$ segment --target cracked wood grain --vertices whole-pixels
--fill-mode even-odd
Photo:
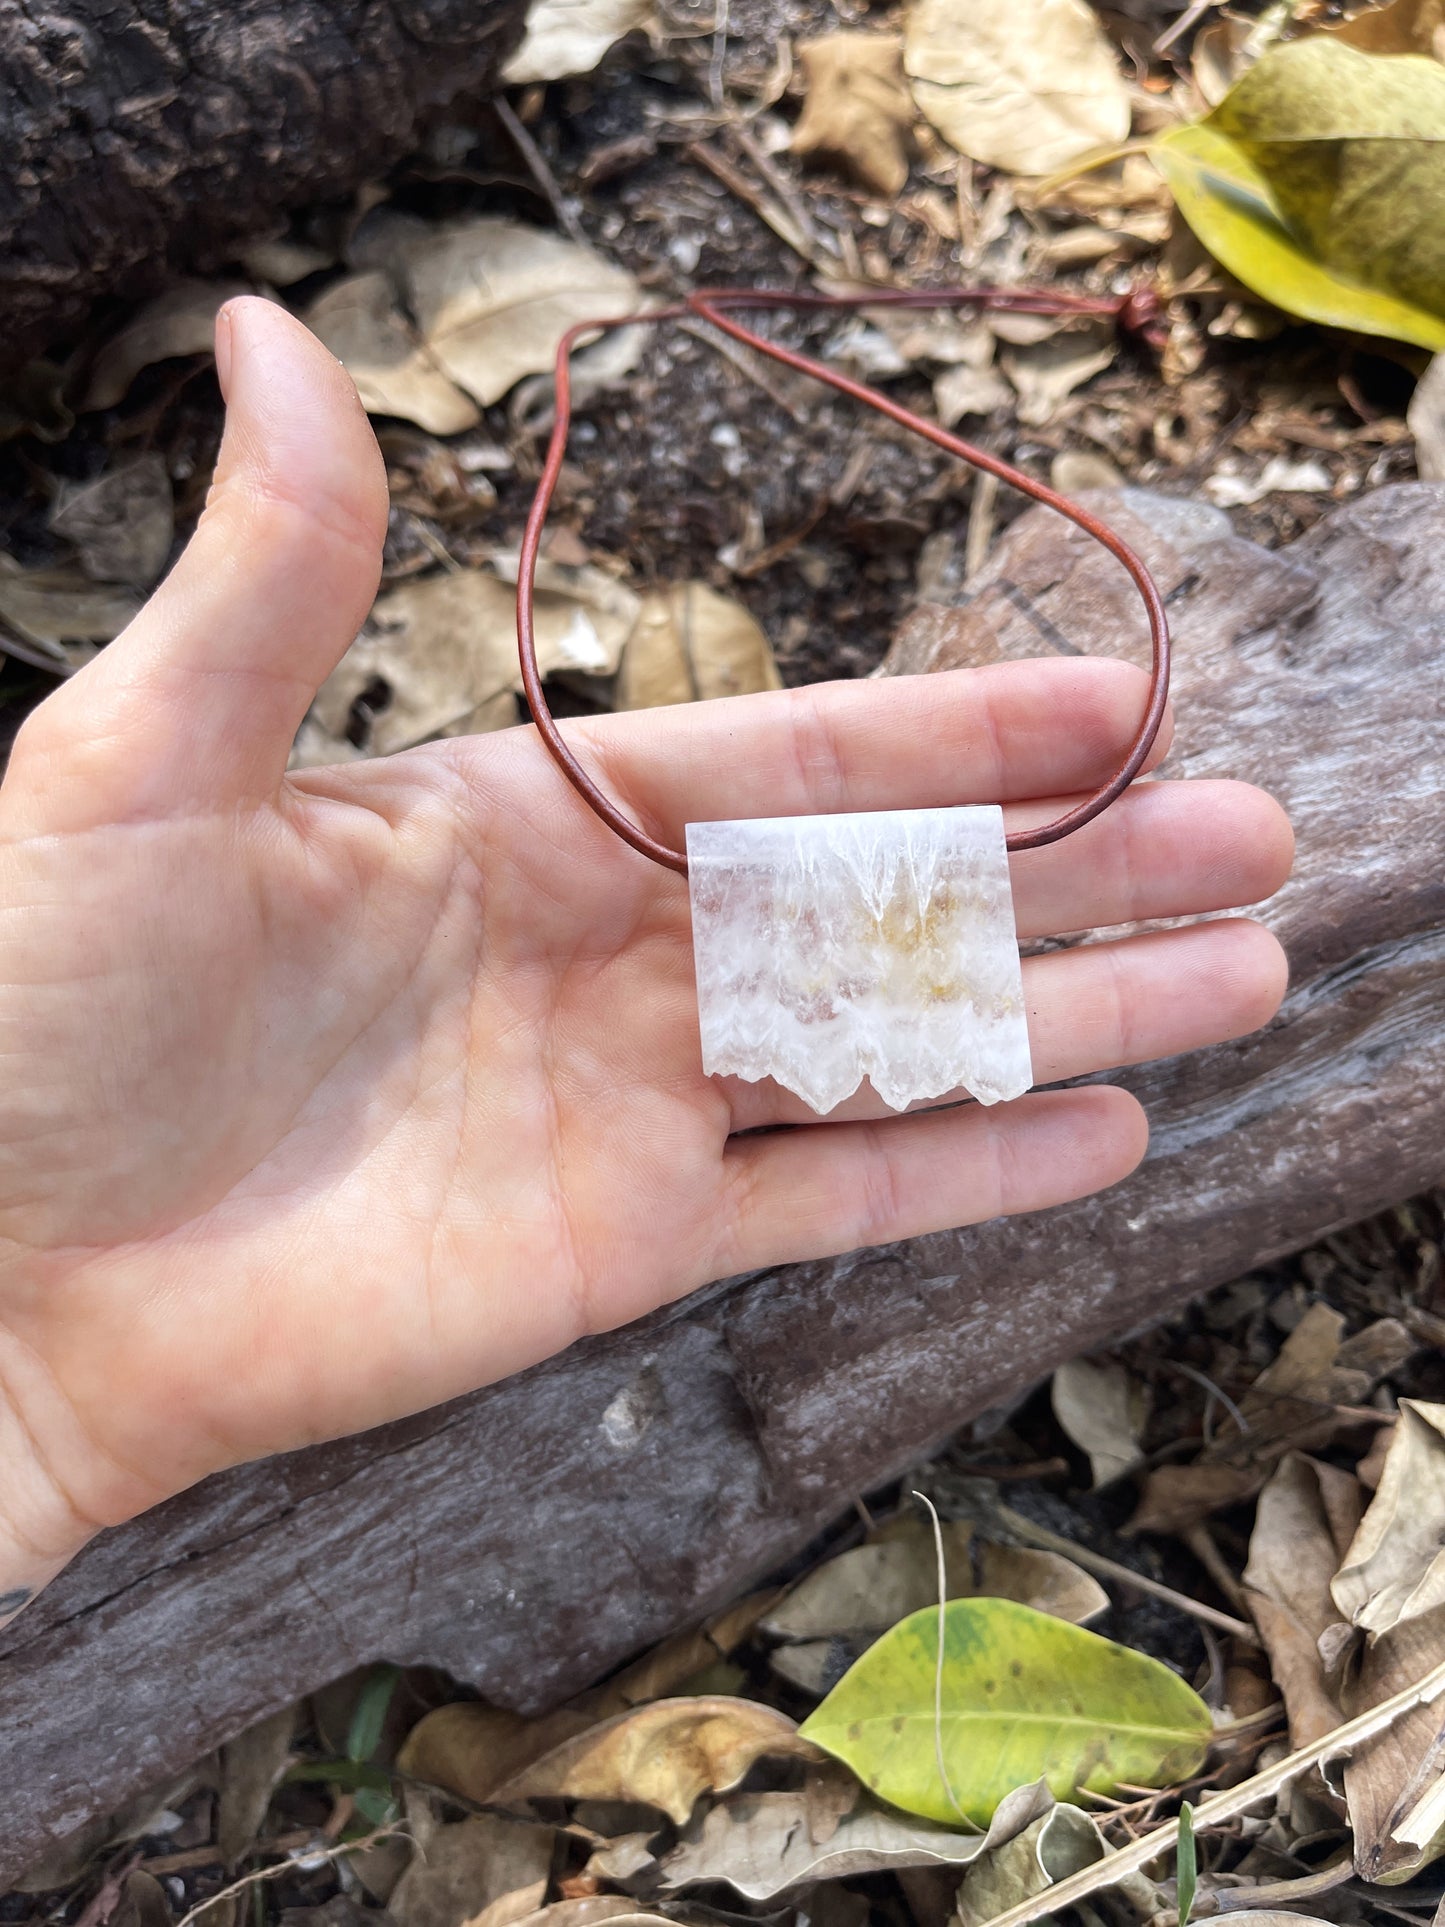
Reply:
[[[526,0],[228,0],[224,6],[195,5],[186,0],[13,0],[0,9],[0,116],[5,128],[6,166],[0,173],[0,367],[12,367],[77,327],[97,296],[142,297],[180,266],[204,270],[230,258],[247,239],[277,231],[280,210],[342,196],[417,147],[426,122],[456,97],[484,89],[520,31]]]
[[[1126,1074],[1154,1125],[1149,1161],[1118,1190],[1059,1210],[718,1284],[636,1327],[586,1344],[523,1377],[379,1432],[224,1475],[98,1542],[0,1634],[0,1783],[8,1789],[0,1881],[76,1827],[321,1682],[371,1658],[444,1665],[499,1703],[536,1711],[735,1591],[809,1538],[822,1521],[982,1409],[1011,1399],[1061,1360],[1161,1316],[1194,1293],[1441,1180],[1445,1167],[1445,791],[1438,781],[1438,637],[1445,612],[1445,486],[1393,486],[1339,509],[1291,549],[1272,555],[1234,537],[1223,514],[1188,502],[1126,492],[1107,511],[1171,592],[1178,639],[1176,771],[1254,778],[1284,798],[1300,834],[1296,876],[1264,913],[1290,953],[1295,981],[1278,1020],[1256,1037]],[[1012,525],[962,608],[920,610],[900,635],[891,666],[906,671],[1048,651],[1050,628],[1086,650],[1129,652],[1137,619],[1106,557],[1040,509]]]

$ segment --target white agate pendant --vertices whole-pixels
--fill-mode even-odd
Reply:
[[[870,1079],[879,1097],[894,1110],[962,1088],[986,1105],[1017,1097],[1031,1086],[1032,1071],[1002,813],[990,806],[714,822],[687,825],[687,853],[704,1071],[756,1081],[770,1076],[823,1114]]]

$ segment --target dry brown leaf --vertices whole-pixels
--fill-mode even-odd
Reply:
[[[84,483],[62,483],[50,511],[50,527],[75,547],[83,572],[93,580],[149,587],[157,580],[167,560],[174,536],[174,507],[170,477],[164,458],[154,451],[123,463]]]
[[[542,1912],[549,1880],[545,1875],[522,1887],[508,1892],[495,1899],[465,1923],[465,1927],[516,1927],[516,1923]]]
[[[476,405],[441,370],[398,307],[392,278],[379,269],[346,276],[329,287],[305,311],[302,318],[333,355],[347,368],[369,413],[399,416],[437,434],[450,435],[475,426],[481,418]]]
[[[110,1927],[173,1927],[174,1916],[165,1890],[157,1879],[143,1869],[137,1868],[125,1877],[119,1903],[110,1918]]]
[[[954,148],[974,159],[1015,174],[1048,175],[1065,168],[1096,149],[1117,145],[1127,137],[1131,118],[1129,96],[1103,28],[1084,0],[973,0],[965,7],[953,0],[913,0],[905,28],[904,63],[920,111]]]
[[[239,257],[247,273],[256,281],[280,288],[288,287],[313,274],[335,266],[338,259],[335,250],[288,235],[253,242]]]
[[[1351,19],[1323,28],[1323,32],[1363,52],[1384,55],[1419,54],[1445,61],[1445,0],[1389,0],[1388,4],[1366,6]]]
[[[598,1927],[605,1921],[609,1927],[676,1927],[676,1923],[660,1915],[638,1910],[636,1902],[618,1895],[598,1894],[558,1901],[523,1918],[517,1927]]]
[[[937,1602],[936,1554],[931,1533],[910,1521],[910,1530],[876,1543],[852,1548],[814,1568],[760,1623],[760,1630],[776,1639],[810,1641],[838,1635],[880,1634],[914,1611]],[[975,1590],[971,1554],[973,1527],[964,1521],[942,1524],[948,1597],[971,1596]]]
[[[1208,1457],[1258,1465],[1263,1471],[1288,1448],[1315,1449],[1331,1441],[1343,1430],[1371,1421],[1361,1403],[1380,1380],[1418,1349],[1418,1342],[1396,1319],[1381,1319],[1345,1340],[1343,1317],[1324,1303],[1311,1304],[1272,1362],[1239,1401],[1247,1429],[1242,1435],[1228,1427],[1208,1452]]]
[[[1243,1579],[1250,1610],[1268,1651],[1273,1678],[1287,1705],[1291,1746],[1304,1747],[1341,1723],[1342,1713],[1328,1683],[1319,1641],[1329,1629],[1345,1624],[1331,1596],[1330,1585],[1358,1524],[1361,1505],[1359,1483],[1349,1474],[1295,1452],[1285,1455],[1260,1494]]]
[[[1220,103],[1249,63],[1248,42],[1253,23],[1248,20],[1231,17],[1220,17],[1207,22],[1195,36],[1190,56],[1192,77],[1205,106],[1212,109]]]
[[[946,428],[951,428],[960,420],[969,416],[987,416],[1012,402],[1012,391],[1001,375],[992,367],[975,368],[961,363],[946,369],[935,378],[933,385],[934,407],[941,423]]]
[[[330,740],[344,741],[356,701],[379,684],[390,694],[374,717],[366,746],[371,754],[388,754],[441,734],[478,733],[516,720],[514,690],[520,687],[516,643],[514,587],[487,571],[463,569],[406,583],[379,596],[366,629],[318,693],[312,716]],[[641,604],[634,593],[597,569],[565,569],[543,562],[537,572],[536,633],[539,663],[545,676],[566,671],[603,676],[614,673]]]
[[[591,1716],[564,1708],[536,1720],[479,1702],[456,1702],[435,1709],[416,1724],[398,1754],[397,1767],[404,1776],[457,1794],[481,1806],[494,1790],[563,1742],[595,1724]]]
[[[909,1520],[888,1538],[843,1553],[812,1571],[760,1623],[761,1630],[775,1638],[812,1644],[841,1638],[855,1643],[881,1634],[913,1612],[937,1603],[936,1547],[931,1530],[921,1521]],[[953,1521],[942,1526],[948,1598],[987,1596],[1010,1598],[1081,1625],[1108,1608],[1108,1595],[1090,1575],[1059,1554],[977,1540],[969,1523]]]
[[[816,1761],[824,1757],[810,1743],[801,1739],[793,1722],[769,1707],[731,1697],[699,1697],[658,1701],[636,1708],[563,1743],[496,1791],[492,1798],[502,1804],[519,1807],[541,1797],[617,1801],[655,1807],[681,1826],[686,1823],[698,1798],[705,1792],[725,1792],[738,1784],[760,1758],[792,1757]]]
[[[497,1814],[484,1814],[448,1824],[438,1823],[428,1803],[408,1797],[407,1810],[419,1850],[392,1892],[387,1911],[399,1927],[461,1927],[496,1901],[544,1880],[550,1870],[554,1841],[553,1829],[528,1825]]]
[[[819,157],[840,163],[873,193],[895,199],[908,179],[912,128],[917,112],[902,73],[902,42],[897,36],[857,32],[841,32],[799,42],[796,51],[807,85],[804,108],[792,135],[792,151],[801,158]]]
[[[1081,450],[1064,450],[1054,457],[1050,470],[1050,484],[1058,493],[1074,496],[1088,489],[1116,489],[1125,486],[1125,477],[1113,462],[1101,452]]]
[[[890,1812],[864,1799],[842,1816],[820,1805],[810,1789],[800,1791],[736,1795],[713,1806],[661,1862],[663,1890],[670,1893],[713,1880],[725,1882],[750,1901],[765,1902],[804,1882],[836,1880],[903,1867],[962,1866],[981,1852],[985,1838]]]
[[[572,1706],[596,1722],[636,1705],[674,1694],[679,1686],[728,1656],[780,1597],[777,1588],[749,1594],[696,1628],[672,1636],[602,1686],[579,1697]]]
[[[1052,1884],[1104,1858],[1108,1850],[1094,1818],[1075,1805],[1051,1802],[1047,1811],[1012,1836],[977,1857],[960,1886],[952,1927],[977,1927],[1022,1902],[1044,1894]]]
[[[1350,1623],[1378,1635],[1413,1617],[1428,1613],[1445,1604],[1445,1445],[1445,1405],[1402,1398],[1398,1418],[1377,1491],[1332,1584],[1333,1600]]]
[[[649,24],[655,17],[653,0],[531,0],[522,41],[502,69],[502,79],[509,85],[531,84],[592,72],[613,44],[628,33]]]
[[[1445,481],[1445,353],[1434,357],[1416,386],[1407,409],[1407,424],[1415,442],[1417,472],[1422,481]]]
[[[1143,1390],[1117,1361],[1095,1362],[1079,1358],[1056,1369],[1051,1386],[1051,1401],[1055,1417],[1070,1441],[1088,1456],[1095,1489],[1125,1474],[1140,1457],[1140,1436],[1147,1411]]]
[[[1079,387],[1112,365],[1117,353],[1117,335],[1111,324],[1101,323],[1061,332],[1033,346],[1011,347],[1000,354],[1001,365],[1018,396],[1017,420],[1026,425],[1040,426],[1052,419],[1062,403]]]
[[[1373,1884],[1394,1885],[1406,1880],[1445,1851],[1445,1730],[1439,1703],[1419,1706],[1357,1749],[1344,1766],[1344,1781],[1357,1875]],[[1392,1629],[1368,1642],[1358,1678],[1347,1695],[1346,1709],[1351,1717],[1412,1686],[1445,1659],[1445,1605],[1394,1624]]]
[[[1245,1467],[1203,1461],[1190,1465],[1164,1465],[1153,1468],[1146,1477],[1140,1499],[1126,1527],[1127,1533],[1181,1533],[1213,1512],[1247,1498],[1257,1490],[1264,1474]]]
[[[273,1791],[289,1761],[295,1722],[295,1707],[289,1707],[247,1729],[220,1749],[220,1781],[217,1812],[217,1846],[225,1866],[233,1866],[254,1844],[267,1811]]]
[[[65,645],[111,640],[135,618],[142,605],[141,598],[129,588],[94,583],[80,574],[61,569],[22,570],[0,556],[0,617],[26,638],[49,649],[60,660],[77,667],[91,652],[68,652]]]
[[[409,306],[431,355],[447,376],[483,407],[497,401],[524,376],[550,372],[561,336],[578,321],[636,312],[642,296],[634,277],[596,252],[551,232],[499,217],[474,217],[417,232],[398,230],[397,264],[407,292]]]
[[[245,283],[180,280],[155,300],[141,307],[99,352],[91,369],[88,388],[80,406],[83,412],[113,407],[123,399],[140,370],[163,360],[213,352],[215,315],[228,299],[254,291]]]
[[[617,709],[632,710],[782,688],[781,678],[764,632],[741,605],[695,580],[653,592],[644,598],[621,660],[616,696]]]

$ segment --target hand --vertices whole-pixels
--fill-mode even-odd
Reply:
[[[0,807],[0,1596],[42,1584],[98,1525],[122,1520],[220,1467],[375,1424],[499,1378],[726,1274],[1056,1204],[1118,1181],[1143,1155],[1147,1125],[1132,1096],[1100,1086],[894,1118],[864,1099],[821,1124],[779,1089],[706,1080],[700,1066],[685,883],[626,848],[575,799],[530,729],[431,744],[394,758],[287,776],[287,751],[314,691],[361,625],[376,588],[388,497],[377,447],[347,377],[302,328],[273,305],[241,300],[220,316],[217,360],[230,414],[206,515],[179,565],[128,631],[40,707],[19,732]],[[1006,800],[1016,821],[1041,821],[1115,765],[1143,707],[1144,678],[1118,662],[1055,660],[913,680],[844,684],[576,724],[579,753],[639,821],[676,842],[687,819]],[[1286,967],[1271,935],[1234,919],[1045,955],[1024,967],[1036,1074],[1041,1084],[1212,1043],[1261,1025],[1279,1005]],[[1291,832],[1269,798],[1239,784],[1142,784],[1084,833],[1013,866],[1024,938],[1258,901],[1287,874]]]

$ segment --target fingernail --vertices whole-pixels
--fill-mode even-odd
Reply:
[[[232,361],[232,324],[229,303],[218,311],[215,327],[214,353],[218,380],[224,398],[229,391]]]

